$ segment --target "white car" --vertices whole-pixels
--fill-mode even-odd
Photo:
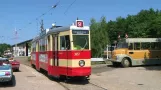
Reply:
[[[9,64],[9,60],[6,58],[0,58],[0,83],[6,82],[11,85],[13,85],[13,73],[11,64]]]

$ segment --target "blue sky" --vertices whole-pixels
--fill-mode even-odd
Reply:
[[[0,5],[0,34],[0,43],[7,43],[12,45],[16,43],[28,40],[34,37],[39,33],[40,21],[42,18],[44,21],[44,27],[47,28],[51,27],[52,23],[56,22],[57,25],[66,26],[70,25],[75,21],[77,17],[80,19],[84,20],[85,25],[89,25],[90,21],[91,18],[95,18],[98,22],[102,16],[106,17],[107,21],[111,20],[115,20],[116,18],[120,16],[125,17],[129,14],[134,15],[138,13],[141,9],[147,9],[152,8],[161,10],[161,1],[159,0],[76,0],[74,4],[70,7],[66,13],[67,14],[64,14],[66,10],[74,0],[1,0]],[[59,1],[60,1],[57,7],[46,14],[37,21],[36,18],[38,17],[49,10],[52,6],[58,2]],[[18,39],[14,39],[15,35],[14,34],[15,27],[18,31]]]

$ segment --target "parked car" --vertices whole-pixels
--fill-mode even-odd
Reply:
[[[9,62],[12,66],[12,70],[15,71],[19,71],[20,64],[21,63],[16,60],[12,58],[11,59],[10,57]]]
[[[10,64],[8,59],[6,58],[0,58],[0,82],[2,83],[6,82],[11,85],[13,85],[13,73],[11,64]]]

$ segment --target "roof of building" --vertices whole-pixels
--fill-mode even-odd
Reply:
[[[17,43],[17,45],[21,45],[26,43],[29,42],[30,42],[34,39],[30,39],[19,43]],[[12,47],[16,46],[14,45],[16,44],[12,45]]]

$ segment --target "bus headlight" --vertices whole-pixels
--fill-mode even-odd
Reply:
[[[80,60],[79,62],[79,66],[83,67],[85,65],[85,61],[84,60]]]
[[[119,58],[119,56],[116,56],[116,60],[120,59]]]

